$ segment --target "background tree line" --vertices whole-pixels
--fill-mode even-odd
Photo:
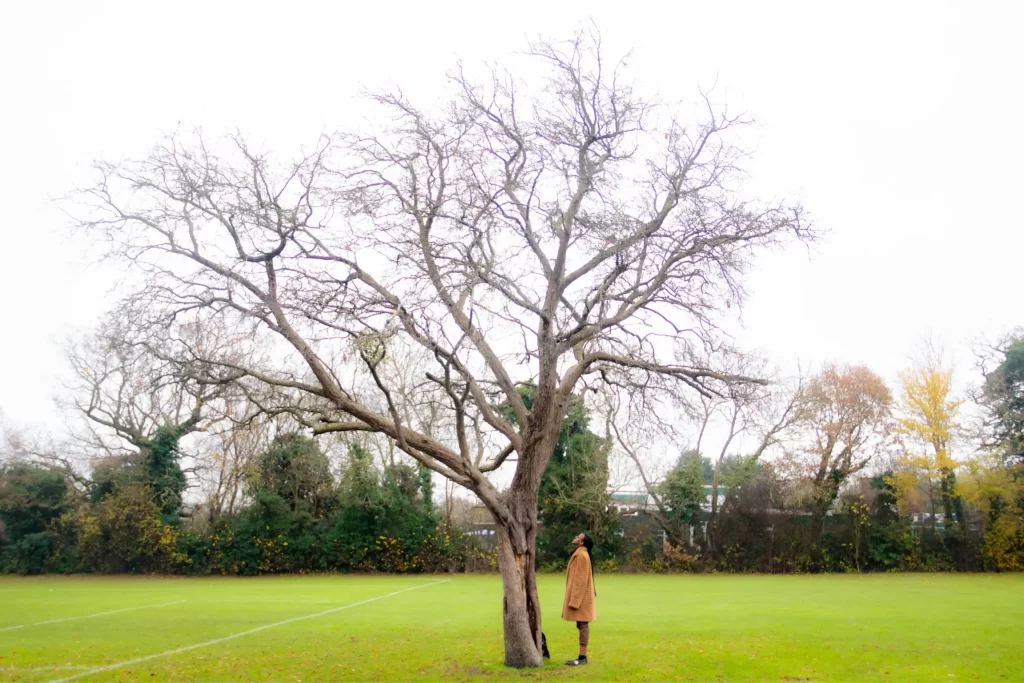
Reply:
[[[691,433],[692,443],[660,477],[630,435],[657,427],[650,423],[621,424],[614,406],[572,402],[540,486],[537,561],[540,568],[561,569],[570,551],[569,540],[582,529],[597,537],[600,570],[789,572],[926,570],[1024,570],[1024,335],[985,350],[972,416],[955,396],[952,373],[935,353],[927,353],[902,374],[896,395],[868,368],[830,366],[805,381],[694,402],[673,434]],[[72,442],[44,447],[9,438],[0,474],[0,570],[10,573],[75,572],[149,572],[242,575],[314,571],[436,572],[496,569],[493,543],[473,533],[472,502],[451,494],[436,495],[431,470],[397,455],[386,441],[318,439],[302,434],[286,416],[235,422],[242,397],[201,391],[185,382],[138,381],[137,372],[158,376],[148,352],[129,351],[109,329],[106,338],[69,352],[82,382],[72,402],[85,418],[76,456]],[[647,500],[623,513],[609,486],[609,461],[616,452],[634,464]],[[730,449],[743,434],[752,448],[745,453]],[[714,419],[725,425],[714,434],[722,443],[711,444]],[[529,406],[535,389],[523,386],[521,395]],[[153,412],[172,404],[178,411]]]
[[[698,570],[779,572],[929,570],[970,571],[1024,569],[1024,460],[1021,456],[1021,399],[1024,394],[1024,336],[1017,334],[979,352],[979,376],[969,401],[956,395],[953,373],[936,350],[928,344],[901,374],[895,393],[869,368],[826,366],[819,374],[791,385],[704,399],[694,409],[697,450],[685,451],[671,469],[657,481],[644,473],[645,462],[636,445],[636,433],[659,426],[632,414],[632,429],[616,433],[624,450],[632,455],[651,500],[651,519],[668,540],[660,564]],[[705,456],[701,440],[714,419],[721,445],[714,457]],[[736,436],[746,433],[749,452],[729,452]],[[655,553],[648,551],[648,561],[656,562]]]

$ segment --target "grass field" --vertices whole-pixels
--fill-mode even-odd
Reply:
[[[1024,681],[1024,575],[881,575],[865,576],[598,576],[598,620],[592,627],[589,667],[566,670],[560,662],[575,655],[575,625],[559,620],[563,578],[542,576],[545,627],[554,659],[542,670],[516,672],[501,667],[500,580],[493,576],[348,577],[344,576],[279,577],[252,579],[54,578],[0,580],[0,681],[234,681],[570,679],[590,680],[803,681]]]

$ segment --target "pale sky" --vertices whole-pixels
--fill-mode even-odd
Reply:
[[[139,156],[179,122],[216,134],[239,129],[249,138],[288,157],[323,131],[354,127],[368,112],[359,91],[393,84],[429,104],[454,63],[505,60],[525,47],[527,37],[566,37],[583,22],[595,21],[612,56],[633,49],[630,64],[642,87],[666,100],[690,100],[716,82],[715,99],[758,120],[749,188],[764,198],[799,197],[824,236],[818,244],[765,258],[749,278],[741,341],[784,367],[828,361],[866,364],[894,384],[912,346],[932,334],[954,355],[962,384],[974,381],[970,344],[1024,324],[1022,273],[1024,219],[1015,203],[1024,184],[1023,6],[1019,3],[639,2],[546,2],[319,3],[189,2],[144,3],[58,2],[6,3],[0,29],[0,193],[4,263],[0,268],[0,410],[11,425],[47,430],[61,424],[51,398],[60,391],[61,340],[92,325],[110,303],[114,273],[87,262],[82,245],[67,238],[65,219],[52,203],[85,177],[91,160]]]

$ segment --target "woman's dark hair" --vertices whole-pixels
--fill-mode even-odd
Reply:
[[[592,582],[595,586],[594,592],[596,597],[596,583],[594,580],[594,561],[592,553],[592,550],[595,544],[593,538],[587,534],[583,534],[583,546],[587,551],[591,566],[592,578]]]

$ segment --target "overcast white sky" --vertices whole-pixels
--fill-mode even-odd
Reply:
[[[288,155],[320,133],[351,126],[365,114],[359,90],[393,84],[428,102],[457,58],[469,63],[505,58],[524,47],[527,36],[567,37],[582,21],[595,21],[612,53],[633,49],[631,65],[644,86],[670,100],[691,98],[717,80],[716,98],[758,120],[751,186],[764,197],[799,197],[826,237],[809,252],[801,248],[763,260],[750,278],[742,341],[785,366],[835,361],[867,364],[893,383],[912,346],[930,333],[955,355],[962,382],[972,380],[970,345],[980,334],[994,335],[1024,323],[1021,295],[1024,220],[1017,204],[1024,183],[1023,6],[1019,3],[642,2],[380,3],[201,3],[10,2],[0,21],[0,200],[3,263],[0,267],[0,410],[12,425],[47,428],[60,422],[50,400],[59,389],[61,339],[92,324],[109,303],[113,274],[86,262],[81,245],[66,238],[64,219],[50,200],[67,192],[95,159],[138,155],[180,122],[218,133],[237,128],[254,140]]]

